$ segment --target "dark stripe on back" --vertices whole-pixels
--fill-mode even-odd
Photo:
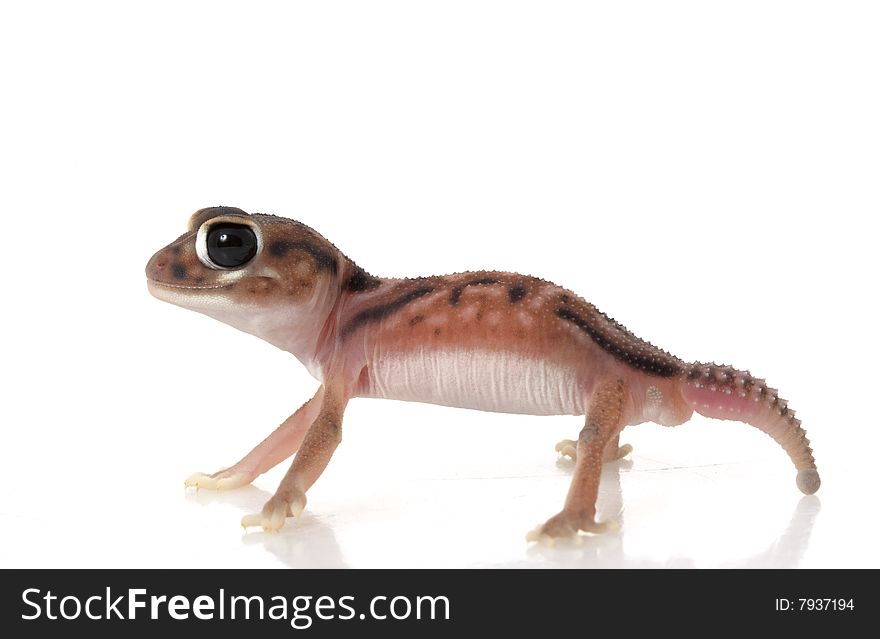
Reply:
[[[521,284],[516,284],[508,289],[508,296],[510,304],[514,304],[524,298],[526,294],[526,288]]]
[[[362,326],[382,320],[398,311],[411,302],[432,292],[435,288],[428,286],[410,291],[391,301],[362,311],[353,317],[345,326],[341,332],[343,338],[356,330]]]
[[[319,270],[328,270],[335,276],[338,266],[334,255],[307,241],[302,241],[278,240],[269,244],[269,252],[273,257],[284,258],[289,251],[299,250],[308,253],[315,261],[316,265]]]
[[[452,291],[449,298],[449,303],[454,306],[459,303],[463,290],[468,286],[491,285],[497,284],[500,282],[496,279],[487,277],[471,280],[455,287]]]
[[[558,317],[573,324],[588,335],[597,345],[610,354],[616,359],[646,373],[662,377],[671,377],[682,373],[682,365],[676,358],[637,338],[611,319],[613,330],[600,330],[574,311],[564,307],[560,307],[555,311]],[[619,332],[615,336],[614,331]]]
[[[371,275],[360,267],[354,266],[352,273],[346,284],[346,290],[353,292],[361,292],[375,289],[381,284],[381,280]]]

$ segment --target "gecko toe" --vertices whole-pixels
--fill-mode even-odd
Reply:
[[[194,473],[187,478],[184,483],[186,487],[194,487],[198,489],[215,490],[227,490],[240,487],[249,484],[252,479],[247,475],[241,472],[236,473],[225,471],[221,471],[210,475],[199,472]]]
[[[609,463],[622,460],[630,453],[632,452],[633,448],[631,444],[625,444],[609,451],[607,449],[603,457],[603,463]]]
[[[249,514],[242,517],[241,522],[242,527],[246,529],[253,527],[261,527],[264,532],[276,533],[284,526],[287,514],[286,513],[286,505],[283,509],[274,509],[267,513],[265,510],[261,513]]]
[[[541,546],[549,548],[555,547],[558,538],[549,535],[543,532],[543,525],[539,525],[534,529],[530,531],[526,534],[526,541],[530,543],[534,542]]]
[[[566,457],[575,462],[577,454],[576,452],[577,442],[569,439],[565,439],[556,444],[555,449],[562,457]]]
[[[633,451],[633,446],[629,444],[625,444],[620,446],[618,450],[616,459],[622,459],[628,455]]]
[[[527,542],[537,542],[542,545],[553,546],[559,542],[570,542],[578,545],[583,542],[583,537],[578,533],[581,531],[593,534],[602,534],[618,530],[619,526],[616,521],[612,520],[597,522],[591,513],[576,513],[564,510],[552,517],[544,524],[527,533],[526,538]]]
[[[267,501],[260,513],[247,515],[242,518],[241,525],[245,528],[260,526],[266,532],[274,533],[279,531],[285,524],[287,517],[291,516],[296,517],[300,516],[306,504],[306,496],[299,491],[292,494],[287,493],[283,496],[275,495]]]

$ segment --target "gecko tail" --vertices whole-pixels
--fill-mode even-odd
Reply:
[[[744,422],[753,426],[771,436],[788,454],[798,471],[797,486],[805,494],[814,494],[821,485],[809,440],[793,410],[789,409],[786,401],[780,398],[776,389],[769,388],[764,380],[755,378],[747,371],[741,371],[725,365],[695,363],[687,367],[682,379],[682,398],[698,413],[707,417]]]

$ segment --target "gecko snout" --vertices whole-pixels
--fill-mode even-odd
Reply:
[[[157,277],[160,273],[167,265],[169,261],[163,251],[154,255],[148,262],[145,268],[145,274],[148,279],[152,280],[157,279]]]
[[[151,280],[161,280],[166,274],[167,268],[171,261],[171,257],[168,252],[169,251],[163,249],[155,254],[148,262],[145,268],[146,277]]]

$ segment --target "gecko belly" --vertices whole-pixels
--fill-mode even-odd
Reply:
[[[584,415],[582,395],[578,388],[575,371],[542,360],[504,351],[443,350],[421,349],[413,352],[396,354],[384,353],[369,365],[369,387],[362,395],[373,397],[411,401],[497,412],[536,415]]]

